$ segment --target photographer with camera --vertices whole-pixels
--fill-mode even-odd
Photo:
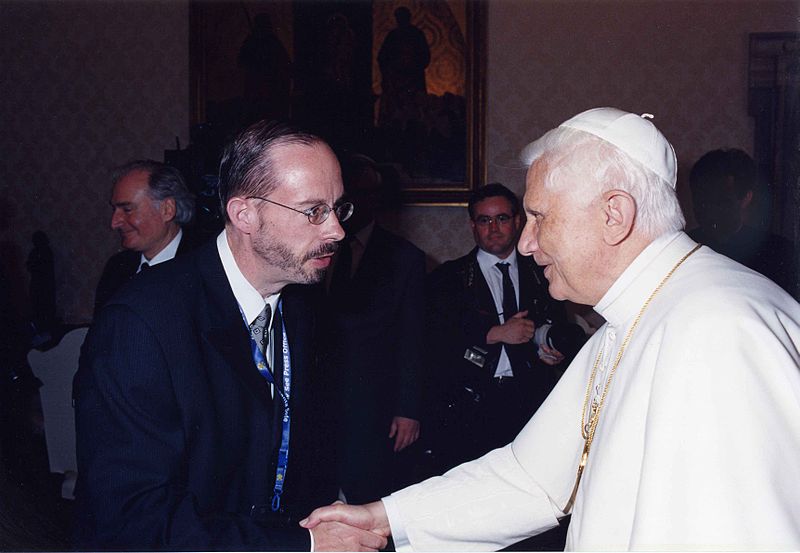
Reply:
[[[434,382],[435,397],[431,400],[430,445],[437,468],[443,471],[511,442],[546,397],[571,359],[586,339],[579,326],[567,323],[564,305],[552,299],[540,269],[531,258],[519,255],[515,248],[523,221],[517,196],[502,184],[491,183],[475,191],[467,204],[476,247],[465,256],[445,263],[430,274],[427,293],[430,373]]]

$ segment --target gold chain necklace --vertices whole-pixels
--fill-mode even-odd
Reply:
[[[591,392],[603,353],[603,346],[599,351],[594,363],[588,384],[581,414],[581,434],[585,441],[583,451],[577,471],[576,480],[569,500],[562,512],[567,513],[572,509],[586,464],[599,420],[600,415],[610,388],[611,383],[629,342],[644,313],[653,299],[683,262],[700,248],[700,243],[680,259],[661,281],[646,300],[627,333],[617,354],[603,390],[599,404],[592,404],[588,422],[584,422]]]

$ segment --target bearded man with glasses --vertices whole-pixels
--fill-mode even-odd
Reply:
[[[75,548],[95,550],[376,550],[386,545],[384,537],[336,523],[307,531],[296,523],[314,507],[330,503],[337,495],[328,424],[330,402],[316,366],[314,307],[306,285],[321,281],[345,232],[340,224],[353,213],[353,205],[344,202],[340,166],[330,147],[316,136],[287,125],[262,121],[242,132],[225,150],[220,167],[220,197],[226,226],[219,236],[194,252],[146,272],[123,288],[100,312],[87,338],[75,382],[77,445],[79,477],[76,489]]]

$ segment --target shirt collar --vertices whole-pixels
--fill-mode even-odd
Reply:
[[[511,271],[516,270],[517,266],[517,262],[516,249],[506,258],[502,259],[495,255],[478,248],[477,260],[482,270],[486,271],[486,270],[490,269],[500,262],[509,263]]]
[[[274,315],[281,293],[271,295],[265,298],[252,286],[242,273],[236,262],[227,239],[226,229],[217,236],[216,244],[225,273],[234,295],[249,325],[260,314],[266,302],[270,304],[272,313]],[[271,319],[267,327],[271,327]]]
[[[142,252],[140,257],[140,267],[144,262],[151,266],[173,259],[176,255],[183,234],[181,229],[179,228],[178,232],[174,238],[159,252],[151,259],[149,261]]]
[[[676,231],[662,235],[647,246],[622,273],[594,308],[611,326],[620,326],[631,320],[639,311],[649,296],[680,259],[697,244],[682,231]]]

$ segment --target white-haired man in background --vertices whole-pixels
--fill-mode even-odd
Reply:
[[[675,193],[676,161],[672,146],[647,118],[603,107],[579,114],[527,147],[522,154],[529,167],[524,205],[528,218],[518,249],[543,265],[552,297],[592,305],[608,321],[587,343],[541,408],[512,443],[449,472],[362,507],[336,505],[317,510],[301,524],[311,526],[322,520],[339,520],[393,536],[398,550],[494,550],[552,528],[561,516],[572,514],[566,549],[800,549],[800,306],[769,279],[691,240],[682,230],[684,222]]]

